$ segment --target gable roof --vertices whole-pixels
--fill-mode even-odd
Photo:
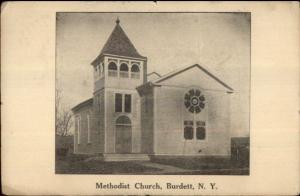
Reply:
[[[145,84],[138,87],[136,88],[139,90],[144,87],[155,86],[159,86],[159,83],[175,76],[183,72],[193,68],[196,67],[203,71],[203,72],[209,76],[217,82],[219,83],[231,92],[234,90],[228,85],[222,81],[217,77],[211,73],[209,71],[198,64],[193,64],[195,65],[192,65],[175,70],[156,79],[148,82]]]
[[[159,83],[183,72],[195,67],[197,67],[203,71],[205,73],[222,85],[228,89],[232,91],[233,91],[233,89],[222,81],[207,70],[198,64],[194,64],[194,65],[189,66],[178,69],[163,76],[151,82],[155,83]]]
[[[147,81],[151,81],[156,80],[156,79],[161,77],[161,75],[156,72],[150,72],[152,73],[148,73],[147,76]]]
[[[90,64],[94,65],[97,64],[100,57],[104,54],[118,55],[121,56],[137,58],[141,58],[145,59],[147,57],[140,55],[126,34],[121,27],[119,23],[119,20],[116,20],[116,25],[110,36],[101,51],[97,58]]]
[[[73,113],[74,112],[75,112],[86,106],[92,105],[93,101],[93,98],[89,98],[91,99],[88,99],[80,103],[71,109]]]
[[[150,72],[152,73],[148,73],[147,76],[154,75],[158,75],[156,76],[161,77],[161,75],[156,72]]]

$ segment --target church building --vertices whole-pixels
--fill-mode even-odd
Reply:
[[[72,109],[75,119],[74,154],[88,154],[101,155],[105,161],[135,160],[148,160],[150,156],[230,156],[230,96],[234,90],[199,64],[185,67],[162,76],[155,72],[147,74],[147,57],[141,56],[121,27],[118,19],[115,27],[100,53],[91,64],[94,71],[94,86],[92,98],[80,103]]]

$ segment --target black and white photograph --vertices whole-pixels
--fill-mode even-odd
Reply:
[[[55,104],[56,118],[55,131],[56,174],[111,174],[192,175],[249,175],[250,105],[250,38],[251,14],[242,12],[230,13],[72,13],[56,13],[56,100]]]
[[[1,4],[1,192],[5,195],[299,195],[299,172],[300,168],[299,149],[299,70],[299,2],[258,2],[218,1],[184,2],[150,1],[146,2],[124,1],[39,1],[23,2],[9,1]]]

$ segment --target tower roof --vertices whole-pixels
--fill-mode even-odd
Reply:
[[[114,29],[108,39],[97,58],[92,62],[92,65],[98,64],[98,61],[100,57],[104,54],[108,54],[115,55],[130,57],[137,58],[141,58],[145,59],[145,57],[140,55],[126,34],[121,27],[119,17],[116,21],[116,25]]]

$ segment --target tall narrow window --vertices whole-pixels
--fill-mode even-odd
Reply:
[[[193,138],[193,121],[184,121],[184,138],[187,140],[192,140]]]
[[[108,66],[108,76],[115,77],[119,76],[118,75],[117,70],[117,66],[114,62],[110,62]]]
[[[125,112],[127,113],[131,113],[131,95],[129,94],[125,94]]]
[[[81,121],[80,116],[78,116],[77,119],[77,143],[80,144],[80,140],[81,130],[81,126],[80,119]]]
[[[197,139],[200,140],[204,140],[206,136],[205,122],[203,121],[197,121],[196,136]]]
[[[122,112],[122,94],[116,93],[115,96],[115,112]]]
[[[206,134],[205,121],[194,121],[196,122],[192,121],[184,121],[184,138],[187,140],[192,140],[194,137],[194,129],[196,132],[196,139],[199,140],[205,140],[206,136]],[[194,127],[195,124],[195,128]]]
[[[87,142],[90,143],[91,143],[91,139],[90,136],[91,138],[90,131],[90,116],[91,115],[87,114]]]

